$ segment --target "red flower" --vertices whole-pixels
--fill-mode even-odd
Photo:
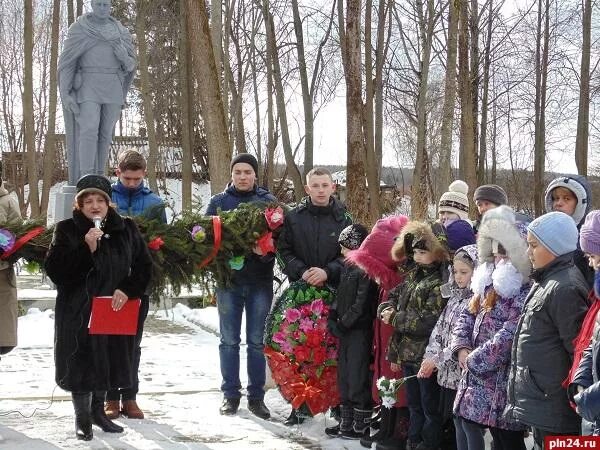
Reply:
[[[313,359],[315,364],[322,364],[326,359],[327,354],[326,349],[325,347],[318,347],[313,350]]]
[[[284,215],[283,211],[281,207],[277,206],[276,208],[267,208],[264,213],[267,224],[270,230],[274,230],[283,224],[284,219]]]
[[[155,251],[161,250],[160,249],[164,243],[164,242],[161,237],[156,237],[147,244],[148,248]]]
[[[263,234],[256,242],[264,256],[269,253],[275,253],[276,251],[272,234],[270,231]]]
[[[306,346],[312,348],[319,347],[323,339],[322,333],[318,331],[310,331],[306,332],[307,339],[305,343]]]
[[[294,350],[294,354],[298,363],[301,363],[307,361],[310,357],[310,350],[308,347],[304,346],[297,346]]]

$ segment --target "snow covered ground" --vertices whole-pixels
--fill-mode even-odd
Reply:
[[[147,321],[143,343],[138,402],[146,413],[145,420],[118,419],[125,428],[124,434],[108,434],[94,427],[94,439],[86,444],[74,438],[73,411],[69,394],[55,386],[53,359],[53,311],[32,308],[19,321],[19,347],[0,360],[0,440],[0,448],[33,450],[62,448],[123,449],[297,449],[307,448],[338,449],[360,449],[359,442],[328,438],[324,433],[324,428],[334,423],[332,419],[321,414],[299,426],[289,427],[282,424],[291,408],[273,387],[267,391],[265,401],[273,415],[269,421],[262,420],[249,413],[244,398],[237,416],[231,417],[220,416],[218,410],[221,401],[216,308],[192,310],[179,303],[173,309],[152,311]],[[41,288],[32,298],[52,297],[54,291]],[[245,367],[245,348],[243,348],[241,367]]]

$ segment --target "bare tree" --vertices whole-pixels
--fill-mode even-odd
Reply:
[[[25,128],[25,138],[29,188],[29,198],[28,202],[31,210],[31,217],[36,218],[40,216],[40,210],[38,190],[38,180],[36,156],[35,135],[35,122],[33,106],[33,16],[33,0],[25,0],[24,7],[24,71],[23,111]]]
[[[580,86],[575,153],[575,158],[578,171],[579,174],[586,176],[588,172],[588,149],[589,127],[590,91],[590,69],[591,35],[592,0],[582,0],[583,8],[582,31],[583,40],[582,45],[580,76]]]
[[[188,35],[197,79],[203,81],[198,83],[197,87],[205,123],[211,181],[211,190],[213,194],[221,191],[230,179],[231,148],[227,128],[224,109],[220,93],[219,78],[214,56],[207,16],[204,1],[187,0],[188,26]]]

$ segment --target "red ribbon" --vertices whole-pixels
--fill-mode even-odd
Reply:
[[[3,253],[0,257],[0,259],[5,260],[14,253],[24,246],[27,242],[41,234],[45,229],[44,227],[40,226],[31,230],[16,240],[14,245],[8,250]]]
[[[220,216],[212,216],[212,220],[214,237],[214,242],[213,247],[211,252],[199,265],[200,268],[202,268],[209,264],[215,257],[220,249],[222,236],[222,224]]]

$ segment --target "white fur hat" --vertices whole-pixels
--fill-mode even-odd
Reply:
[[[528,279],[531,271],[531,264],[527,254],[526,234],[527,230],[525,225],[516,221],[514,211],[509,207],[504,204],[496,208],[488,210],[483,216],[477,240],[479,262],[493,262],[495,257],[493,251],[493,241],[499,242],[505,250],[513,265],[521,274],[525,283]]]
[[[469,200],[467,195],[469,190],[467,183],[461,180],[456,180],[449,185],[448,192],[443,193],[440,198],[438,206],[438,212],[443,212],[445,211],[457,214],[463,220],[468,219],[469,209]]]

